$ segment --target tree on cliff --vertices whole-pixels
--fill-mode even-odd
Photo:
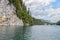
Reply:
[[[21,19],[22,19],[24,24],[27,24],[25,23],[29,24],[33,24],[33,20],[30,14],[29,15],[29,11],[27,10],[25,5],[22,0],[9,0],[9,2],[13,4],[16,8],[16,15]]]

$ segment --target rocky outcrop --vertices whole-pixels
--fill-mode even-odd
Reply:
[[[22,20],[17,17],[15,13],[16,13],[15,10],[16,10],[14,6],[12,5],[14,4],[10,4],[8,0],[0,0],[0,25],[23,25],[23,24]]]

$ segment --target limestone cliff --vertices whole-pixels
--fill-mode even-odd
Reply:
[[[0,25],[23,25],[23,24],[22,20],[17,17],[15,13],[16,13],[15,10],[16,10],[14,6],[12,5],[14,4],[10,4],[8,0],[0,0]]]

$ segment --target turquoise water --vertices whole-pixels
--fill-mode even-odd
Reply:
[[[22,40],[23,36],[22,33],[23,35],[23,29],[22,28],[24,27],[16,26],[0,26],[0,40]]]
[[[0,40],[60,40],[60,26],[55,26],[57,25],[53,26],[55,25],[51,26],[45,26],[47,25],[44,26],[40,25],[36,25],[34,26],[29,26],[25,27],[17,26],[0,26]]]

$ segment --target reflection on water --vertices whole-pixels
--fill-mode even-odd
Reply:
[[[31,40],[31,35],[32,37],[31,32],[31,27],[23,27],[23,40]]]
[[[15,33],[14,40],[23,40],[23,27],[19,26],[14,27],[16,28],[15,31]]]
[[[23,36],[22,38],[22,32],[23,34],[22,29],[24,27],[16,26],[0,26],[0,40],[22,40]]]
[[[60,40],[60,26],[40,26],[37,25],[28,27],[15,26],[0,26],[0,40]]]

